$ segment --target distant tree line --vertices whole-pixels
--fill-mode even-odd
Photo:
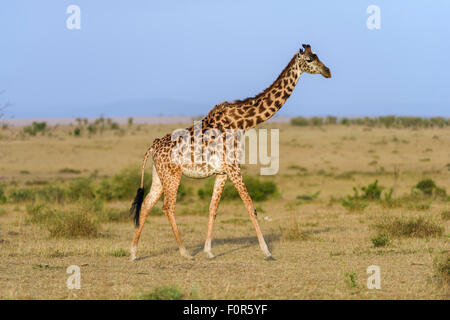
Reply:
[[[291,119],[291,124],[297,126],[310,126],[333,125],[341,124],[342,125],[362,125],[372,127],[401,128],[424,128],[437,127],[442,128],[450,125],[450,118],[438,117],[432,117],[428,118],[424,117],[402,116],[399,116],[387,115],[389,116],[369,117],[354,117],[356,118],[345,117],[339,118],[334,116],[318,117],[296,117]]]

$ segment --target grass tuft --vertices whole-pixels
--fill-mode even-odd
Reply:
[[[184,298],[185,294],[175,285],[172,285],[168,286],[163,286],[157,287],[152,290],[149,292],[138,294],[138,298],[144,300],[180,300]]]
[[[379,233],[379,234],[371,239],[371,241],[374,247],[385,247],[390,245],[391,244],[391,240],[388,233]]]
[[[379,232],[383,232],[388,234],[394,237],[407,237],[416,238],[437,237],[441,236],[444,232],[444,227],[437,224],[422,217],[414,217],[410,218],[400,217],[402,218],[397,217],[395,218],[387,218],[374,226]]]

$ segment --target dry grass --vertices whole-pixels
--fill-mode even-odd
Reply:
[[[0,299],[113,299],[162,298],[248,299],[449,299],[448,286],[442,286],[448,270],[448,257],[449,199],[440,189],[428,195],[415,193],[414,188],[423,179],[432,179],[439,188],[450,190],[449,150],[450,132],[448,128],[416,129],[374,128],[335,125],[303,127],[272,123],[265,128],[280,128],[280,169],[276,176],[257,178],[275,184],[279,194],[256,203],[260,225],[276,261],[266,261],[260,251],[252,225],[240,198],[221,202],[214,228],[212,249],[217,258],[209,260],[202,252],[208,219],[209,198],[198,197],[198,190],[205,187],[207,181],[183,178],[185,192],[177,204],[176,217],[183,241],[196,260],[190,261],[180,258],[172,232],[159,202],[148,218],[141,239],[138,254],[141,260],[130,262],[128,249],[134,233],[134,227],[127,214],[137,183],[130,168],[139,170],[143,153],[153,139],[184,125],[134,125],[95,132],[84,126],[79,137],[74,135],[75,126],[48,127],[34,136],[24,135],[22,128],[9,127],[0,131]],[[353,187],[360,191],[376,181],[384,188],[380,200],[364,199],[364,210],[348,211],[341,201],[353,193]],[[365,286],[367,277],[366,268],[371,265],[381,266],[382,290],[368,290]],[[81,290],[68,290],[66,267],[77,264],[81,269]],[[394,240],[387,246],[375,246],[372,240],[378,236],[371,225],[389,221],[379,233],[387,233]],[[26,210],[43,203],[52,215],[35,217]],[[244,171],[245,176],[257,176],[261,165],[246,165]],[[392,187],[394,192],[387,202],[384,195]],[[383,244],[387,238],[380,237],[375,243]]]
[[[423,217],[397,217],[393,218],[389,217],[383,219],[385,220],[375,225],[375,228],[380,232],[384,232],[395,237],[415,237],[419,238],[436,237],[442,236],[444,232],[444,227],[435,222],[427,220]]]

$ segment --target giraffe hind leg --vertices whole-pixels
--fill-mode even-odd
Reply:
[[[215,181],[213,193],[210,204],[209,211],[210,217],[209,215],[209,220],[206,238],[204,249],[204,253],[205,252],[209,258],[215,258],[211,251],[211,241],[214,221],[215,219],[222,192],[227,179],[227,175],[226,174],[222,175],[217,175]]]
[[[136,260],[137,247],[139,240],[141,234],[143,229],[146,218],[150,211],[160,198],[162,194],[162,186],[159,178],[154,167],[153,166],[152,184],[151,189],[147,196],[145,197],[142,208],[137,225],[136,231],[132,243],[131,248],[131,252],[130,256],[131,260]]]
[[[161,179],[163,186],[164,197],[163,210],[164,213],[167,217],[171,226],[174,235],[179,248],[179,251],[182,256],[192,260],[193,258],[188,252],[185,248],[182,242],[180,234],[176,223],[175,216],[176,197],[181,178],[181,168],[175,169],[170,168],[169,170],[165,171],[163,170],[161,174]]]

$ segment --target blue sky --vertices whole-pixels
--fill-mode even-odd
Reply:
[[[279,74],[302,43],[309,43],[322,61],[332,70],[333,78],[326,79],[318,75],[303,75],[292,96],[280,111],[279,115],[326,115],[351,116],[395,114],[399,115],[450,116],[449,63],[450,1],[319,1],[276,1],[254,0],[232,1],[204,0],[192,1],[154,0],[113,1],[63,0],[56,1],[6,0],[0,3],[0,90],[7,90],[0,97],[0,104],[8,101],[15,104],[6,111],[6,118],[14,118],[170,115],[203,115],[217,103],[252,96],[266,88]],[[81,8],[81,30],[66,29],[67,8],[72,3]],[[368,30],[366,8],[373,4],[381,8],[381,30]]]

